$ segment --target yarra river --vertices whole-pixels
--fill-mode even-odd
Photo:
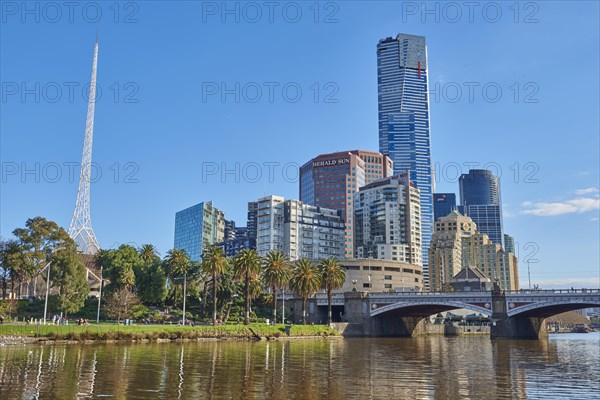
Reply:
[[[438,399],[600,399],[600,333],[552,335],[549,339],[538,341],[492,341],[487,337],[449,337],[435,336],[400,339],[306,339],[252,342],[221,341],[145,344],[52,345],[30,345],[0,348],[0,399],[76,399],[95,398],[142,399]]]

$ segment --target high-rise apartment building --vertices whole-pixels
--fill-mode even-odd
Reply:
[[[247,234],[249,242],[250,248],[256,249],[257,229],[257,212],[258,202],[248,202],[247,221]]]
[[[202,251],[209,246],[224,240],[225,228],[224,212],[212,206],[212,201],[200,203],[176,213],[175,220],[174,248],[186,250],[192,261],[201,261]]]
[[[344,222],[341,215],[341,211],[305,204],[297,200],[287,200],[279,196],[268,196],[257,200],[257,251],[260,256],[266,256],[269,251],[273,250],[282,252],[292,260],[303,258],[314,260],[331,257],[339,259],[344,258]]]
[[[421,230],[421,218],[420,195],[419,191],[410,180],[409,173],[405,173],[382,179],[360,188],[354,196],[354,218],[355,258],[371,258],[403,262],[423,266]]]
[[[462,174],[459,179],[460,203],[459,211],[465,215],[469,216],[477,225],[479,232],[487,234],[492,241],[499,244],[504,247],[504,239],[500,184],[500,177],[494,176],[490,170],[473,169],[467,174]]]
[[[434,215],[434,221],[436,221],[440,218],[449,215],[453,211],[457,209],[456,196],[454,193],[433,193]]]
[[[354,255],[353,240],[353,195],[360,187],[393,174],[393,164],[388,157],[376,152],[357,150],[353,150],[319,155],[306,163],[300,168],[300,201],[306,204],[339,210],[346,225],[345,238],[345,247],[344,256],[351,259]]]
[[[390,37],[380,40],[377,46],[378,95],[379,151],[389,156],[394,164],[394,174],[409,170],[411,180],[420,191],[422,243],[423,247],[424,277],[427,283],[427,260],[429,243],[433,232],[433,196],[434,182],[431,159],[430,120],[428,89],[428,63],[425,37],[405,34],[399,34],[395,37]]]

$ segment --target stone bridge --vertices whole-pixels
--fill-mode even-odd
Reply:
[[[501,291],[497,287],[495,291],[476,292],[409,292],[387,293],[349,292],[333,296],[333,304],[338,307],[343,305],[345,318],[348,322],[361,325],[363,336],[411,336],[423,329],[424,318],[440,312],[456,309],[466,309],[489,316],[492,324],[491,335],[492,339],[511,338],[522,338],[535,339],[547,335],[544,320],[553,315],[568,311],[593,307],[600,307],[600,289],[556,290],[535,290]],[[317,309],[327,305],[327,299],[319,294],[316,298]]]

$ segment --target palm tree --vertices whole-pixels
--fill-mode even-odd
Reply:
[[[264,259],[262,277],[265,285],[272,289],[273,299],[273,322],[277,321],[277,301],[276,297],[277,293],[277,288],[282,288],[287,284],[291,276],[290,263],[282,252],[278,251],[270,251]]]
[[[184,276],[183,311],[183,325],[187,324],[186,323],[186,303],[187,275],[191,270],[192,263],[188,255],[185,250],[181,249],[172,249],[167,252],[167,254],[165,258],[165,262],[168,268],[170,275],[174,277],[177,276]]]
[[[306,324],[306,303],[307,299],[317,292],[321,284],[321,277],[317,268],[313,265],[309,259],[303,258],[295,262],[296,264],[292,272],[292,276],[290,280],[290,286],[293,291],[302,298],[302,302],[303,324]]]
[[[211,246],[204,250],[202,257],[202,269],[207,273],[212,275],[213,285],[213,308],[212,319],[213,325],[216,325],[217,307],[217,295],[218,279],[219,275],[225,273],[228,267],[229,260],[227,258],[222,248],[217,246]]]
[[[322,288],[326,289],[328,300],[328,324],[332,324],[332,292],[334,289],[338,289],[342,287],[345,281],[346,277],[345,269],[339,265],[338,259],[333,258],[325,258],[319,264],[319,269],[320,271]]]
[[[140,258],[147,264],[151,261],[153,261],[158,255],[155,246],[151,244],[143,244],[139,249]]]
[[[234,269],[234,278],[244,283],[245,311],[244,324],[248,325],[250,321],[249,315],[250,309],[250,301],[251,297],[250,290],[250,283],[251,279],[256,277],[260,273],[261,260],[255,250],[249,249],[242,249],[234,259],[233,265]]]

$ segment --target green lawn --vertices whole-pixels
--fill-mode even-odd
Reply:
[[[194,327],[171,325],[134,325],[128,326],[112,324],[106,324],[82,326],[73,325],[63,326],[47,325],[38,327],[34,325],[16,324],[8,324],[0,325],[0,335],[15,336],[46,337],[58,340],[62,339],[73,340],[132,340],[147,339],[151,340],[162,339],[189,339],[230,337],[249,338],[253,337],[252,331],[263,337],[274,337],[285,336],[284,325],[280,324],[274,326],[256,323],[246,326],[239,324],[228,324],[215,326],[205,325],[198,325]],[[291,329],[291,336],[327,336],[339,334],[336,331],[325,325],[293,325]]]

